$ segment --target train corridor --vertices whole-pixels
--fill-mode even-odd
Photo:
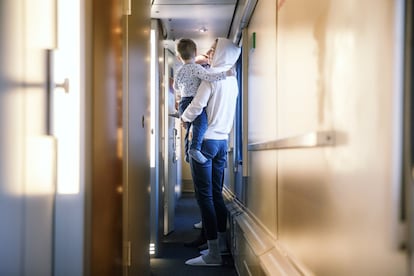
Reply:
[[[160,244],[161,247],[159,257],[155,257],[151,258],[151,276],[158,276],[175,275],[179,276],[194,275],[201,276],[205,275],[228,276],[238,275],[235,269],[232,256],[223,256],[223,265],[216,267],[208,267],[190,266],[185,264],[186,260],[198,256],[199,252],[197,247],[188,247],[184,246],[184,242],[192,241],[197,238],[201,230],[193,228],[193,224],[200,220],[200,216],[194,194],[190,192],[185,192],[177,202],[175,213],[175,223],[174,221],[175,230],[163,238]]]

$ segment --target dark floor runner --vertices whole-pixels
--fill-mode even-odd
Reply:
[[[161,253],[159,257],[155,258],[151,258],[151,275],[156,276],[201,276],[205,275],[226,276],[237,276],[232,257],[228,256],[223,256],[223,266],[215,267],[202,267],[185,265],[185,261],[200,255],[197,248],[184,247],[184,242],[193,240],[198,237],[200,230],[192,228],[194,224],[200,221],[200,215],[196,201],[193,193],[183,193],[177,203],[175,215],[175,230],[163,238]]]

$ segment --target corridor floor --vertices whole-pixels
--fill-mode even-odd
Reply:
[[[202,267],[185,265],[185,261],[200,255],[198,249],[184,246],[184,242],[191,241],[197,238],[200,230],[193,228],[193,224],[200,221],[200,216],[197,204],[193,193],[183,193],[177,203],[175,215],[175,230],[168,235],[164,237],[160,250],[160,256],[151,258],[151,276],[202,276],[206,275],[225,276],[236,276],[238,275],[234,266],[232,256],[223,257],[223,265],[218,267]]]

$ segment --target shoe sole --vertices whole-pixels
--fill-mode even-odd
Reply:
[[[186,261],[185,263],[186,265],[197,266],[220,266],[223,264],[221,263],[205,263],[201,256],[194,258]],[[191,261],[202,260],[202,262],[193,262]]]

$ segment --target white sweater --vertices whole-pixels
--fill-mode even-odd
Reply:
[[[228,135],[232,129],[238,93],[238,84],[234,75],[223,80],[212,82],[202,81],[196,95],[181,117],[184,122],[192,122],[202,111],[205,106],[208,118],[208,128],[203,139],[223,140],[228,139]],[[229,70],[236,62],[240,54],[240,48],[233,44],[230,40],[223,38],[219,38],[211,65],[211,71],[216,72]]]

